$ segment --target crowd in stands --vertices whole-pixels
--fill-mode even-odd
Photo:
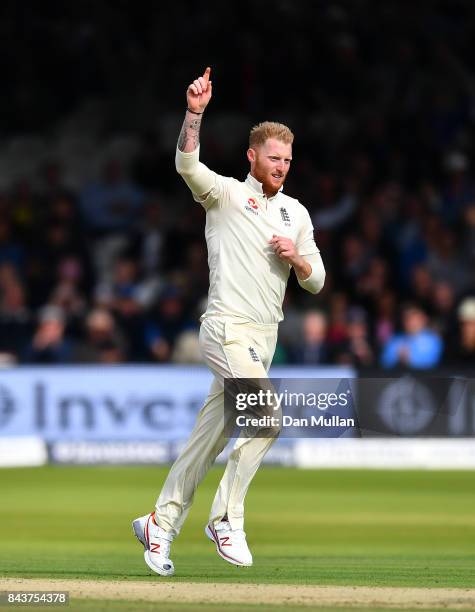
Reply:
[[[261,25],[242,18],[237,2],[219,31],[225,57],[214,58],[211,42],[200,42],[200,53],[214,69],[214,97],[204,119],[201,158],[216,171],[243,179],[246,174],[245,152],[248,129],[264,118],[286,121],[295,133],[294,159],[285,191],[308,207],[327,272],[325,288],[317,297],[305,293],[290,279],[274,363],[352,365],[363,368],[398,368],[469,367],[475,365],[475,81],[471,43],[471,4],[407,5],[400,11],[398,2],[372,3],[372,19],[367,19],[368,2],[277,3]],[[174,148],[184,107],[184,87],[199,68],[185,55],[178,56],[163,99],[156,78],[168,67],[170,27],[157,42],[151,35],[165,17],[161,8],[155,9],[146,24],[126,21],[119,2],[106,28],[104,15],[86,19],[63,41],[59,16],[45,17],[42,22],[82,63],[76,72],[69,65],[69,87],[55,107],[56,129],[51,133],[52,117],[38,105],[27,129],[42,139],[42,154],[22,166],[13,164],[10,156],[22,126],[18,109],[0,148],[0,364],[142,363],[201,363],[198,345],[199,316],[205,311],[208,277],[203,211],[192,199],[174,168]],[[282,19],[299,33],[287,43],[265,51],[257,46],[255,35],[280,30]],[[123,156],[104,146],[119,131],[121,121],[136,144]],[[223,8],[214,12],[194,15],[193,30],[216,31]],[[109,63],[101,34],[126,40],[118,50],[117,67]],[[87,151],[53,144],[91,141],[103,151],[91,165]],[[80,106],[92,93],[100,102],[85,126]],[[167,18],[177,25],[188,4],[178,1]],[[22,103],[35,98],[39,81],[32,78],[29,97],[25,93]],[[239,24],[240,37],[231,34],[233,19]],[[106,82],[99,77],[108,66],[111,72]],[[21,94],[12,81],[13,101]],[[234,79],[239,81],[239,95],[234,95]],[[137,99],[120,95],[121,87]],[[275,87],[290,78],[292,86]],[[8,117],[8,100],[0,103]],[[162,62],[151,71],[154,58]]]

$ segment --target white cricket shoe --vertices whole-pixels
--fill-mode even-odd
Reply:
[[[155,523],[154,512],[136,519],[132,522],[133,531],[138,540],[144,547],[144,558],[147,565],[154,572],[162,576],[172,576],[174,573],[174,564],[169,558],[170,548],[173,536],[162,529]]]
[[[217,552],[223,559],[232,564],[239,566],[251,566],[253,563],[252,555],[247,545],[245,532],[241,529],[232,529],[229,521],[221,521],[215,526],[210,522],[205,528],[205,533],[209,539],[215,543]]]

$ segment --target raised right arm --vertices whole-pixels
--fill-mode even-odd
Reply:
[[[186,93],[187,103],[187,110],[182,128],[178,140],[178,150],[187,153],[195,151],[199,145],[199,135],[202,116],[212,96],[212,83],[209,79],[211,71],[211,67],[207,67],[202,77],[197,78],[189,85]]]
[[[199,161],[199,137],[203,113],[211,98],[212,92],[212,84],[209,78],[211,70],[208,66],[202,76],[195,80],[189,86],[187,90],[187,109],[181,131],[178,140],[175,162],[177,171],[183,178],[197,200],[203,203],[211,191],[215,183],[216,174]]]
[[[185,117],[177,143],[177,147],[180,152],[189,153],[194,152],[199,146],[199,139],[202,117],[202,112],[198,115],[191,112],[187,109]]]

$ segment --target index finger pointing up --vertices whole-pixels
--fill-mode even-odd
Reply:
[[[203,75],[203,79],[204,79],[206,84],[208,83],[211,71],[211,68],[209,67],[207,67]]]

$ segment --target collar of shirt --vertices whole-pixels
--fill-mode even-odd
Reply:
[[[262,184],[258,181],[249,173],[245,181],[246,185],[249,187],[254,191],[262,195],[264,195],[263,189],[262,188]],[[278,195],[283,190],[283,186],[279,189],[278,193],[268,199],[270,201]]]

